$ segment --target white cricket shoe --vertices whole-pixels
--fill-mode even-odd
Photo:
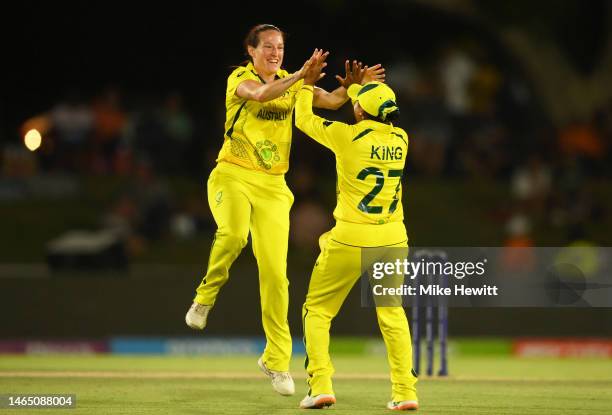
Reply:
[[[271,370],[267,368],[261,357],[260,357],[258,361],[258,365],[262,372],[271,378],[271,383],[274,390],[280,394],[284,396],[292,396],[295,392],[295,387],[294,382],[289,372],[283,372]]]
[[[208,305],[204,305],[194,302],[191,306],[187,313],[185,317],[186,324],[193,329],[197,329],[202,330],[206,326],[208,314],[212,306]]]
[[[394,410],[417,410],[418,408],[418,401],[414,400],[406,400],[408,401],[403,401],[399,402],[389,401],[387,404],[387,409]]]
[[[315,396],[311,396],[307,395],[300,403],[300,409],[321,409],[329,407],[336,403],[335,395],[330,394],[320,394]]]

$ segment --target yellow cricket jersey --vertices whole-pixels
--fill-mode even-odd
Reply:
[[[353,125],[327,120],[316,115],[312,112],[313,86],[303,85],[297,94],[296,113],[296,124],[299,129],[334,152],[336,157],[337,179],[337,205],[334,211],[336,226],[332,232],[333,237],[340,242],[360,246],[373,246],[390,245],[406,241],[407,237],[403,220],[402,193],[401,181],[408,148],[408,136],[403,129],[371,120],[365,120]]]
[[[292,117],[295,104],[295,95],[303,83],[302,79],[297,81],[280,97],[263,103],[238,97],[235,93],[238,86],[243,80],[253,80],[265,83],[256,72],[253,64],[249,62],[248,66],[241,66],[235,69],[228,78],[226,94],[226,117],[224,142],[216,162],[223,161],[239,165],[254,170],[263,171],[270,174],[284,174],[288,171],[292,131]],[[279,70],[276,75],[279,79],[288,76],[288,72],[284,70]]]

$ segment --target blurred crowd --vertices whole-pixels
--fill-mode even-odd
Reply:
[[[527,79],[521,76],[516,68],[507,68],[496,62],[482,49],[472,45],[445,49],[429,64],[418,64],[407,59],[392,65],[388,73],[389,82],[394,86],[403,110],[400,124],[410,133],[411,139],[409,168],[418,175],[474,178],[481,177],[507,179],[516,173],[517,166],[522,167],[535,157],[539,157],[542,163],[561,168],[573,159],[590,178],[610,174],[610,147],[612,143],[612,100],[590,118],[573,120],[557,128],[547,119]]]
[[[406,59],[392,66],[388,74],[398,93],[403,111],[400,125],[407,129],[411,136],[408,169],[412,175],[447,178],[463,177],[477,184],[482,181],[495,180],[508,184],[507,200],[494,212],[495,224],[505,227],[508,239],[498,242],[507,246],[531,246],[555,241],[534,241],[532,235],[534,227],[562,235],[556,243],[570,243],[589,240],[588,225],[595,225],[603,220],[606,213],[604,203],[589,184],[609,178],[612,172],[612,100],[590,117],[572,120],[558,126],[553,125],[539,107],[537,100],[526,78],[520,76],[516,68],[507,68],[491,59],[484,50],[473,44],[443,50],[430,65],[421,65]]]
[[[387,65],[387,80],[397,93],[401,111],[399,125],[409,132],[410,142],[407,177],[462,178],[477,184],[493,180],[508,187],[503,206],[491,206],[496,212],[494,222],[482,226],[499,226],[507,229],[507,240],[497,242],[509,246],[533,246],[532,229],[540,224],[563,230],[569,241],[587,237],[585,225],[599,221],[606,213],[602,202],[587,184],[611,176],[612,101],[588,119],[577,119],[555,127],[543,113],[528,81],[516,68],[509,68],[496,61],[480,47],[448,47],[428,61],[418,61],[405,57]],[[189,108],[180,92],[175,91],[158,98],[127,96],[119,87],[108,87],[92,99],[85,99],[76,91],[69,92],[46,112],[23,122],[22,134],[35,127],[44,137],[33,166],[26,170],[84,175],[106,174],[126,177],[127,185],[106,214],[105,223],[146,239],[160,238],[169,230],[179,237],[187,237],[203,229],[211,230],[215,228],[201,193],[186,201],[177,202],[164,178],[184,175],[201,183],[213,164],[222,139],[204,142],[203,134],[197,131],[193,108]],[[317,237],[331,226],[331,208],[334,203],[332,192],[321,192],[315,158],[300,153],[300,159],[293,163],[289,180],[296,197],[292,220],[292,245],[309,249],[316,248]],[[5,148],[3,175],[18,175],[24,163],[10,162],[18,157]],[[211,134],[219,138],[223,121],[219,119],[206,121]]]
[[[194,145],[194,121],[186,108],[182,94],[176,90],[161,97],[132,97],[128,103],[121,89],[116,86],[109,86],[93,97],[83,97],[79,91],[71,90],[47,111],[26,121],[22,127],[22,134],[36,128],[44,138],[38,153],[40,169],[46,172],[63,171],[81,174],[112,174],[123,175],[130,174],[140,164],[148,164],[159,174],[182,174],[188,167],[184,160],[191,160],[190,153]]]
[[[25,120],[20,129],[21,136],[32,130],[37,130],[42,136],[41,146],[30,152],[21,145],[8,145],[3,148],[0,182],[0,200],[29,196],[28,192],[14,191],[16,179],[44,177],[44,194],[54,196],[71,195],[79,189],[72,181],[91,176],[107,176],[116,178],[119,184],[109,205],[100,207],[103,212],[99,222],[100,228],[113,231],[127,242],[130,253],[139,254],[145,250],[149,242],[165,238],[170,234],[182,238],[192,236],[199,231],[211,231],[212,221],[200,192],[182,200],[168,179],[175,177],[191,177],[201,183],[204,169],[202,163],[205,157],[202,140],[198,139],[198,125],[180,91],[171,91],[163,95],[147,96],[124,90],[114,85],[105,88],[92,97],[71,89],[47,111]]]

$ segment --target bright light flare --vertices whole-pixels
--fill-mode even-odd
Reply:
[[[40,146],[42,142],[42,137],[39,131],[35,129],[31,129],[25,134],[24,141],[25,146],[31,151],[36,151]]]

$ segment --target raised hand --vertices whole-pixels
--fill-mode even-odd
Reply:
[[[348,59],[345,62],[345,77],[342,77],[336,74],[336,78],[342,87],[347,88],[354,83],[361,84],[364,76],[367,70],[367,67],[363,67],[361,62],[353,61],[351,66]]]
[[[304,80],[304,84],[309,85],[314,85],[317,81],[325,76],[325,73],[322,73],[322,69],[327,66],[326,59],[330,52],[325,52],[321,49],[315,49],[315,51],[309,60],[305,64],[303,68],[305,68],[304,74],[303,76]]]
[[[381,64],[377,64],[371,67],[365,66],[366,71],[360,84],[364,84],[372,81],[385,82],[385,70]]]
[[[324,62],[330,52],[325,52],[321,49],[316,48],[310,58],[305,62],[301,68],[297,73],[299,78],[303,78],[309,69],[318,61]]]

